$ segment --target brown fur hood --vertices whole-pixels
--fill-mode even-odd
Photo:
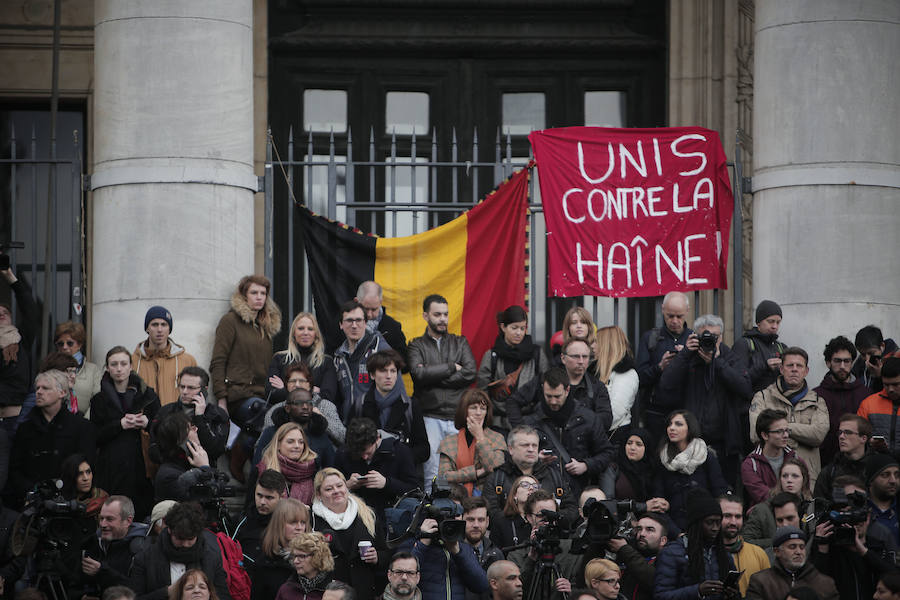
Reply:
[[[231,298],[231,308],[241,319],[245,323],[252,324],[256,327],[260,328],[262,334],[272,339],[280,330],[281,326],[282,315],[279,308],[271,298],[267,296],[266,303],[264,307],[257,316],[255,322],[253,312],[248,305],[244,296],[236,291]]]

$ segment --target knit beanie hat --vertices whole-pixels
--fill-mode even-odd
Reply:
[[[871,484],[872,480],[881,472],[885,469],[892,466],[900,466],[896,460],[890,454],[882,453],[873,453],[865,459],[865,474],[867,487]]]
[[[155,319],[164,319],[168,324],[171,332],[173,328],[173,322],[171,314],[164,306],[151,306],[148,310],[145,316],[144,329],[146,331],[151,321]]]
[[[687,522],[688,526],[710,515],[722,516],[722,513],[719,501],[714,499],[704,490],[695,490],[688,494]]]
[[[805,543],[807,540],[807,534],[800,529],[794,526],[785,526],[777,529],[773,538],[772,545],[773,548],[777,548],[786,541],[794,539],[802,539]]]
[[[774,315],[783,316],[781,308],[776,302],[769,300],[762,300],[756,308],[755,317],[755,323],[759,323],[769,317]]]

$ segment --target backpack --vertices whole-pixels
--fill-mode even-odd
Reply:
[[[243,552],[239,542],[230,538],[225,532],[214,533],[221,551],[223,567],[226,576],[229,593],[234,600],[250,600],[251,586],[251,581],[242,564]]]

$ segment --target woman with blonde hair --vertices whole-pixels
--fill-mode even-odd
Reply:
[[[273,357],[269,367],[269,375],[265,392],[270,395],[270,405],[286,400],[287,393],[287,379],[285,370],[290,364],[301,363],[306,364],[312,375],[311,390],[333,403],[337,395],[337,383],[332,356],[325,353],[324,339],[315,316],[309,312],[299,312],[291,322],[287,349],[276,353]]]
[[[310,448],[305,432],[298,423],[291,421],[280,426],[263,452],[262,459],[251,472],[247,487],[248,491],[248,506],[252,502],[257,480],[260,474],[267,469],[272,469],[282,473],[287,481],[289,497],[297,499],[306,504],[311,504],[313,497],[313,478],[320,466],[318,454]]]
[[[356,590],[360,600],[370,600],[379,594],[381,578],[387,567],[390,555],[384,543],[386,535],[381,523],[377,522],[374,511],[360,498],[349,492],[344,475],[336,468],[326,468],[317,472],[314,480],[315,496],[312,507],[314,529],[323,533],[330,541],[331,552],[335,560],[334,577],[349,584]],[[360,542],[364,543],[361,549]]]
[[[331,582],[335,565],[328,542],[321,533],[313,532],[300,534],[290,542],[290,560],[295,572],[278,590],[276,600],[321,600],[327,585]]]
[[[255,561],[245,561],[245,567],[252,582],[251,593],[251,600],[266,600],[274,597],[282,585],[294,572],[290,557],[290,543],[298,536],[310,530],[310,512],[307,506],[298,500],[290,498],[283,498],[277,502],[262,536],[259,553]],[[250,550],[245,548],[245,553]]]
[[[608,389],[613,417],[609,435],[611,443],[618,444],[621,435],[615,436],[618,431],[626,432],[631,424],[632,410],[639,388],[639,380],[634,361],[633,353],[624,331],[616,325],[597,329],[595,342],[592,348],[595,361],[594,374]]]
[[[605,559],[596,558],[589,561],[585,567],[584,576],[586,584],[593,590],[599,600],[625,600],[625,598],[620,592],[622,572],[617,564],[609,560]]]
[[[530,475],[522,475],[514,480],[501,514],[491,514],[490,538],[495,547],[502,548],[517,545],[528,540],[532,528],[525,516],[525,507],[528,496],[533,492],[541,488],[540,482],[534,477]]]

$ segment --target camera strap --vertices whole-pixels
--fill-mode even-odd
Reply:
[[[545,427],[545,424],[542,422],[538,424],[538,429],[546,435],[558,452],[562,465],[568,464],[571,460],[571,457],[551,427]]]

